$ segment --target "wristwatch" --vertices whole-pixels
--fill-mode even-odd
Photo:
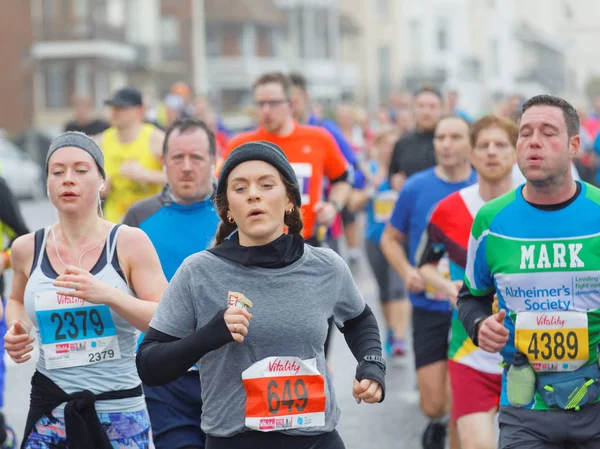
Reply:
[[[384,358],[380,356],[371,355],[367,355],[359,362],[358,367],[359,368],[368,362],[377,364],[382,370],[385,374],[387,371],[387,366],[386,362]]]

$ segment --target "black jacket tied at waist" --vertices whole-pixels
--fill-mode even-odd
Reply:
[[[112,449],[111,444],[97,415],[94,402],[101,400],[114,400],[142,396],[143,392],[141,385],[131,389],[107,392],[96,395],[87,390],[70,394],[65,392],[49,378],[37,371],[33,375],[31,383],[32,386],[29,411],[22,445],[20,449],[25,449],[27,440],[35,425],[43,416],[50,413],[61,404],[66,402],[64,413],[66,432],[66,438],[69,449]]]

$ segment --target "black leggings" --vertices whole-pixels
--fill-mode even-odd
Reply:
[[[277,432],[271,432],[267,433],[263,432],[252,431],[241,433],[229,438],[217,438],[207,435],[206,444],[206,449],[345,449],[345,445],[336,430],[335,431],[313,436],[293,436],[284,434]]]

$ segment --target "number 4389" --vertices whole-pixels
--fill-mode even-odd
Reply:
[[[578,338],[576,332],[570,331],[566,335],[562,332],[556,332],[553,334],[549,332],[533,332],[528,348],[528,352],[535,360],[540,360],[540,355],[542,360],[563,360],[565,356],[569,359],[576,359],[578,352]]]

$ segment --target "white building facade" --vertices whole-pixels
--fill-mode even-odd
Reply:
[[[566,87],[566,63],[564,47],[553,36],[560,19],[554,0],[529,0],[525,2],[513,0],[408,0],[403,3],[398,39],[403,42],[401,53],[405,87],[414,90],[424,83],[430,83],[444,90],[457,90],[460,95],[460,107],[475,116],[489,111],[491,103],[504,96],[515,94],[528,96],[540,93],[564,94]]]

